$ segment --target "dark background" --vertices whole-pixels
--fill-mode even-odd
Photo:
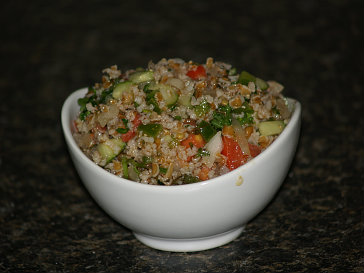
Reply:
[[[363,168],[364,164],[363,109],[363,1],[317,1],[311,0],[289,1],[98,1],[2,1],[0,5],[0,227],[0,272],[253,272],[272,271],[295,272],[360,272],[364,271],[363,226]],[[285,95],[298,99],[303,107],[301,138],[293,164],[281,189],[269,206],[246,226],[246,231],[232,243],[215,249],[194,253],[179,253],[163,252],[146,247],[135,239],[130,231],[115,222],[97,206],[86,191],[74,169],[66,148],[60,125],[60,114],[62,103],[70,93],[77,89],[100,81],[102,68],[116,64],[123,70],[147,65],[149,60],[157,61],[163,57],[174,57],[203,62],[210,56],[217,60],[231,63],[240,70],[244,69],[264,79],[273,79],[285,84]]]

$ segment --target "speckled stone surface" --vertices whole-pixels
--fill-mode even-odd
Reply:
[[[0,51],[1,66],[0,83],[0,272],[360,272],[364,272],[363,223],[364,138],[363,133],[363,1],[174,1],[157,1],[7,1],[1,4],[0,13],[1,36]],[[245,69],[265,79],[275,79],[286,85],[285,94],[299,100],[303,107],[302,132],[296,156],[284,184],[274,199],[257,217],[247,224],[245,232],[230,244],[207,251],[192,253],[163,252],[146,247],[135,239],[130,231],[114,221],[99,208],[82,185],[69,157],[60,127],[60,112],[63,101],[72,91],[99,81],[102,68],[115,64],[123,69],[145,66],[150,59],[156,61],[163,57],[179,57],[203,62],[208,56],[231,63],[239,69]]]

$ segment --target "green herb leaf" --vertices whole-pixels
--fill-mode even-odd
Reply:
[[[145,169],[149,167],[152,162],[152,158],[151,157],[143,156],[142,161],[143,162],[136,162],[136,166],[139,168],[141,168]]]
[[[198,177],[186,174],[184,174],[181,179],[184,184],[189,184],[198,182],[201,180]]]
[[[153,105],[154,108],[153,109],[156,113],[161,114],[162,111],[161,110],[159,107],[158,103],[155,97],[155,94],[159,91],[157,90],[151,90],[147,87],[149,87],[149,84],[146,84],[143,90],[146,94],[146,101],[147,105]]]
[[[165,168],[160,166],[159,169],[160,173],[165,174],[167,173],[168,168]]]
[[[216,133],[216,131],[214,127],[209,123],[205,121],[201,121],[199,125],[198,126],[198,130],[199,132],[202,136],[207,143]]]
[[[128,132],[129,130],[129,128],[117,128],[116,131],[121,134],[124,134]]]
[[[198,117],[202,117],[203,116],[209,112],[211,108],[211,105],[205,100],[203,100],[200,104],[195,106],[194,109],[195,113]]]
[[[243,111],[244,115],[245,116],[237,118],[241,125],[252,124],[254,123],[254,116],[253,118],[254,111],[252,107],[246,102],[244,102],[242,106]]]
[[[220,130],[225,126],[227,125],[231,125],[232,119],[232,109],[230,105],[226,105],[224,106],[220,106],[215,110],[213,114],[213,118],[210,123],[217,129]]]
[[[162,125],[158,124],[151,123],[149,124],[142,124],[138,126],[138,130],[141,131],[148,136],[152,137],[156,137],[162,129]]]
[[[96,95],[96,91],[91,88],[89,88],[89,90],[88,94],[92,93],[94,94],[86,96],[83,98],[78,99],[78,103],[80,106],[80,119],[83,120],[88,116],[91,112],[87,110],[86,105],[89,103],[91,103],[91,105],[95,106],[98,104],[96,100],[97,96]]]

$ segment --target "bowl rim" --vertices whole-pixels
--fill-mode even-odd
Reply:
[[[103,175],[109,180],[115,183],[120,183],[130,187],[140,187],[141,189],[153,191],[153,190],[164,191],[169,191],[196,190],[209,185],[213,185],[219,183],[223,183],[226,181],[221,177],[231,176],[240,173],[251,166],[258,164],[272,151],[283,142],[284,142],[297,123],[300,122],[301,114],[301,104],[298,100],[291,98],[287,98],[288,102],[293,105],[293,112],[290,120],[282,132],[270,146],[260,154],[243,165],[227,173],[208,180],[195,183],[171,186],[155,185],[139,183],[114,175],[95,163],[83,153],[72,136],[71,128],[73,124],[69,124],[69,120],[72,118],[70,113],[73,108],[72,106],[78,98],[83,97],[88,89],[86,86],[73,92],[67,97],[62,106],[61,115],[61,124],[68,148],[74,152],[89,168],[93,168],[98,172]]]

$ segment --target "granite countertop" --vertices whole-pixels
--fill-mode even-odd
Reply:
[[[86,1],[8,1],[3,3],[0,11],[1,35],[0,51],[1,61],[0,90],[0,272],[261,272],[265,271],[302,272],[364,272],[363,225],[363,168],[364,164],[363,109],[363,7],[362,1],[199,1]],[[60,111],[64,100],[72,91],[100,80],[102,68],[117,64],[122,70],[146,65],[149,60],[157,61],[163,57],[178,57],[204,62],[208,56],[231,63],[240,70],[245,69],[265,79],[275,79],[285,85],[285,95],[299,100],[303,105],[301,139],[289,173],[277,195],[267,207],[247,225],[244,233],[230,244],[210,250],[193,253],[177,253],[158,251],[145,246],[135,239],[130,231],[114,221],[100,209],[87,192],[74,168],[67,150],[60,126]]]

